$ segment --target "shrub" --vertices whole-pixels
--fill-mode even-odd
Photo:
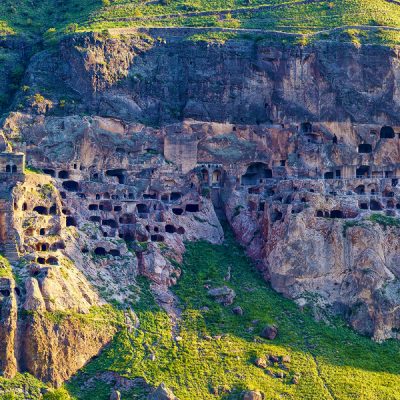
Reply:
[[[62,389],[58,389],[49,391],[43,395],[43,400],[69,400],[72,398],[71,397],[65,389],[61,388]]]

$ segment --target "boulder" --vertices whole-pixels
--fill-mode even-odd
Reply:
[[[255,360],[255,364],[257,367],[265,369],[267,366],[267,361],[265,357],[260,357]]]
[[[298,375],[294,375],[292,379],[292,384],[297,384],[295,385],[299,384],[300,379]]]
[[[173,393],[164,383],[162,383],[148,396],[148,400],[179,400]]]
[[[291,357],[289,355],[285,355],[283,356],[282,357],[282,363],[290,363],[291,361]]]
[[[222,287],[215,288],[208,290],[208,295],[214,298],[217,302],[222,304],[226,306],[232,304],[236,295],[235,291],[232,289],[226,286],[222,286]]]
[[[276,326],[274,325],[268,325],[264,327],[260,335],[262,337],[269,340],[274,340],[276,337],[278,333],[278,330]]]
[[[248,390],[250,391],[247,391],[243,392],[242,400],[263,400],[263,396],[264,397],[259,391]]]

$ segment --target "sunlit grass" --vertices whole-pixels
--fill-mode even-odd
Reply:
[[[83,370],[66,388],[78,399],[106,399],[111,389],[100,380],[92,389],[81,391],[82,383],[102,371],[114,371],[126,377],[142,377],[150,384],[155,386],[162,382],[171,388],[180,399],[235,399],[243,389],[257,389],[263,391],[268,399],[330,399],[332,392],[336,399],[400,399],[398,388],[400,384],[400,345],[394,341],[378,344],[353,332],[340,319],[329,326],[315,322],[308,311],[301,312],[295,304],[274,292],[261,278],[238,245],[229,236],[224,246],[212,245],[206,242],[188,243],[183,268],[183,275],[173,290],[181,300],[182,318],[178,330],[174,333],[168,316],[155,305],[145,282],[141,282],[142,292],[142,301],[133,305],[140,319],[140,328],[133,333],[123,330],[116,337],[111,347]],[[284,379],[272,377],[254,365],[255,358],[267,354],[291,356],[291,363]],[[207,296],[208,284],[212,287],[227,285],[233,288],[237,295],[233,306],[223,307]],[[262,327],[268,323],[276,323],[279,328],[279,336],[271,343],[259,337]],[[233,315],[231,308],[239,304],[244,310],[244,316]],[[140,392],[134,390],[124,394],[123,398],[142,398]],[[301,376],[298,386],[290,383],[295,374]],[[223,281],[230,267],[232,277],[230,281]],[[282,371],[276,366],[270,366],[271,372],[276,373]],[[181,341],[174,341],[175,334],[182,337]],[[218,337],[210,340],[209,336]]]

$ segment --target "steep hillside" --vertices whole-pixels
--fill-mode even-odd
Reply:
[[[329,324],[314,321],[311,310],[306,308],[301,311],[291,302],[282,298],[266,285],[234,240],[228,231],[224,245],[213,245],[203,242],[189,244],[182,266],[182,277],[173,291],[178,298],[178,306],[182,315],[178,322],[172,323],[166,313],[155,302],[146,279],[140,279],[137,293],[139,301],[127,302],[122,306],[135,308],[140,325],[136,328],[129,327],[120,332],[109,347],[97,358],[88,364],[78,375],[65,385],[65,389],[75,400],[107,400],[114,389],[120,391],[123,399],[145,399],[150,390],[163,382],[182,400],[203,399],[242,399],[242,393],[247,390],[261,391],[267,399],[355,399],[399,399],[400,344],[392,342],[377,344],[352,332],[339,320],[330,320]],[[208,296],[209,289],[224,286],[233,289],[236,295],[233,305],[223,306]],[[274,324],[278,327],[278,337],[272,342],[260,336],[264,326]],[[31,399],[38,399],[33,380],[25,390],[31,389]],[[69,398],[65,392],[59,391],[61,399]],[[12,384],[0,381],[0,389]],[[239,306],[243,313],[233,312]]]
[[[328,33],[335,28],[351,29],[341,39],[363,40],[367,39],[394,42],[398,40],[398,32],[389,28],[398,28],[400,19],[400,8],[398,2],[390,0],[340,0],[332,1],[310,0],[302,1],[290,0],[283,2],[279,0],[217,0],[213,1],[195,0],[163,0],[151,2],[145,2],[141,0],[88,0],[83,2],[75,0],[47,0],[39,2],[32,0],[5,0],[0,6],[0,34],[22,34],[29,35],[42,34],[51,29],[50,33],[56,32],[63,33],[78,30],[93,30],[97,31],[110,28],[133,27],[176,26],[232,28],[242,30],[254,29],[263,30],[275,30],[288,33],[309,34]],[[364,30],[366,26],[375,34],[370,37]]]

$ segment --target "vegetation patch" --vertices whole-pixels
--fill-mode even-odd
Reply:
[[[372,222],[377,223],[385,227],[391,227],[389,226],[396,227],[400,227],[400,219],[380,214],[372,214],[368,219]]]
[[[400,399],[397,387],[400,383],[400,344],[394,341],[378,344],[353,332],[341,321],[334,321],[330,326],[316,322],[308,310],[300,311],[295,304],[276,293],[267,285],[229,232],[223,245],[213,245],[206,242],[188,243],[182,268],[183,274],[173,291],[179,298],[183,316],[176,327],[165,313],[155,304],[146,278],[138,279],[137,300],[130,305],[139,317],[140,325],[137,329],[122,329],[109,347],[99,357],[88,364],[66,387],[75,399],[107,399],[113,387],[101,379],[101,373],[108,371],[129,379],[141,378],[154,387],[163,381],[181,400],[204,399],[240,399],[240,393],[245,389],[259,389],[267,399],[331,399],[332,395],[337,399]],[[230,306],[224,307],[208,296],[208,287],[230,286],[236,293],[235,302]],[[283,371],[276,363],[264,369],[255,365],[255,359],[270,356],[290,356],[291,361]],[[268,324],[275,324],[280,332],[273,342],[260,337],[261,329]],[[144,399],[143,387],[134,387],[122,394],[122,399]],[[243,308],[243,315],[236,315],[231,310],[236,306]],[[299,377],[298,384],[292,384],[294,375]],[[89,386],[83,384],[89,380],[93,383]]]
[[[12,269],[8,259],[1,255],[0,256],[0,278],[6,277],[9,278],[13,276]]]

